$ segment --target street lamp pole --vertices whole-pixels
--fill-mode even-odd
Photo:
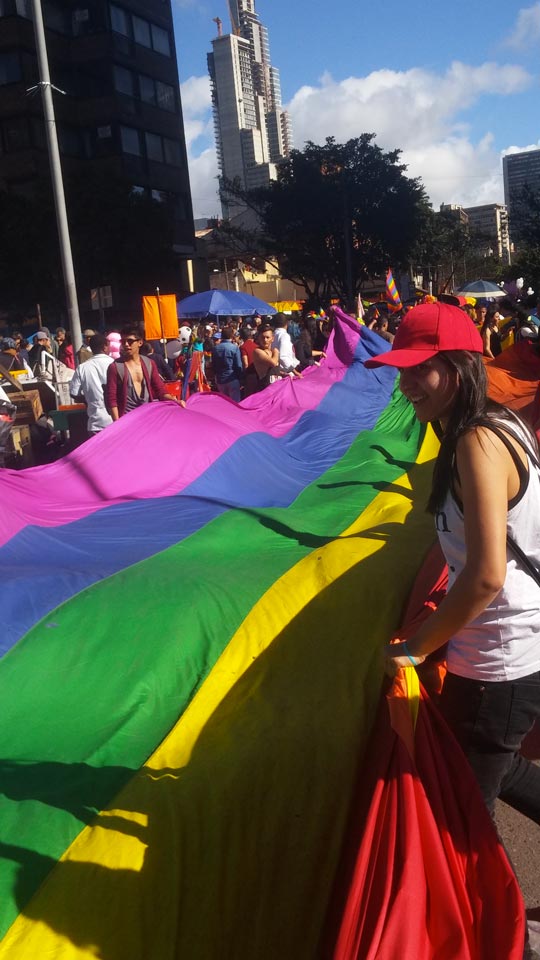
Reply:
[[[40,80],[38,84],[42,97],[57,223],[59,238],[66,302],[74,352],[75,354],[82,345],[82,336],[72,255],[61,167],[47,52],[41,0],[32,0],[34,28]]]
[[[344,224],[345,266],[346,270],[347,306],[347,310],[353,310],[353,284],[352,251],[351,224],[347,193],[346,175],[343,171],[342,176],[343,210]]]

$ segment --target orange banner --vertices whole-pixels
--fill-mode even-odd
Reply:
[[[159,309],[157,295],[142,297],[145,337],[148,341],[163,338],[172,339],[177,337],[179,332],[176,303],[176,298],[175,294],[165,295],[159,295]]]

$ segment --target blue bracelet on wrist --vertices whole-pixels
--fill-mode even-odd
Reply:
[[[412,656],[409,651],[406,641],[402,641],[402,647],[404,654],[415,668],[418,664],[418,659]]]

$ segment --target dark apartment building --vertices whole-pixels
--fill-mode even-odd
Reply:
[[[195,254],[194,228],[170,0],[125,0],[115,3],[104,0],[43,0],[51,82],[66,95],[55,93],[55,109],[64,176],[84,175],[90,165],[122,172],[137,191],[144,191],[157,201],[169,204],[174,213],[174,248],[179,260],[180,288],[189,289],[190,263]],[[31,195],[38,177],[48,170],[48,164],[41,96],[26,92],[38,82],[31,0],[0,0],[0,188]]]
[[[536,192],[540,192],[540,150],[536,149],[507,155],[503,157],[503,171],[505,202],[507,206],[510,219],[510,234],[512,239],[518,246],[522,237],[520,226],[520,200],[525,186]]]

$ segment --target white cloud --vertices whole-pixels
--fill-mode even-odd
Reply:
[[[487,95],[509,96],[521,93],[531,85],[533,79],[520,65],[489,63],[474,66],[454,61],[443,74],[416,67],[407,71],[377,70],[364,77],[350,77],[338,83],[327,71],[316,86],[303,86],[296,93],[288,106],[292,119],[295,144],[301,150],[307,140],[322,144],[327,136],[334,136],[339,143],[367,132],[375,132],[378,145],[387,150],[401,148],[409,175],[422,178],[429,196],[436,207],[443,201],[467,204],[501,202],[503,198],[501,155],[494,147],[492,134],[483,131],[480,139],[474,139],[462,114]],[[182,94],[195,215],[214,215],[219,206],[215,200],[217,167],[211,119],[210,85],[207,77],[192,77],[182,85]]]
[[[519,146],[510,146],[506,148],[502,151],[502,156],[513,154],[520,152],[527,152],[540,149],[540,138],[537,143],[521,147]]]
[[[464,206],[471,206],[484,203],[503,202],[503,186],[500,154],[493,149],[493,137],[488,134],[477,144],[472,143],[464,136],[451,136],[433,143],[418,147],[411,147],[404,151],[403,159],[408,165],[408,175],[421,177],[433,205],[437,209],[441,203],[455,203]]]
[[[506,43],[506,45],[517,49],[521,49],[530,46],[540,39],[540,1],[530,7],[520,9],[515,26],[511,34]]]
[[[523,67],[488,63],[476,67],[454,62],[445,74],[440,75],[418,68],[403,72],[387,70],[376,71],[365,77],[351,77],[337,83],[329,74],[324,74],[318,87],[304,86],[294,96],[289,105],[293,126],[295,141],[301,149],[307,139],[320,143],[330,134],[343,141],[364,131],[374,131],[382,145],[404,147],[421,142],[430,144],[455,129],[456,115],[473,104],[484,94],[508,95],[524,91],[532,80]]]
[[[207,110],[211,107],[211,95],[210,80],[208,76],[202,76],[198,77],[192,76],[181,84],[181,97],[184,114],[187,116],[197,115]]]
[[[343,142],[364,132],[375,132],[378,145],[386,149],[401,148],[409,175],[421,177],[435,208],[442,202],[453,202],[468,205],[485,202],[502,202],[503,194],[500,154],[493,148],[493,137],[488,133],[476,143],[471,139],[468,126],[460,117],[462,111],[472,106],[485,94],[510,95],[522,92],[531,84],[532,78],[521,66],[490,63],[474,66],[455,61],[443,75],[417,68],[406,71],[379,70],[364,77],[351,77],[338,83],[326,72],[321,78],[319,86],[303,86],[289,103],[296,146],[301,150],[306,140],[322,143],[330,135]]]
[[[194,213],[195,218],[210,217],[221,217],[221,206],[219,201],[217,176],[218,174],[216,153],[214,148],[208,148],[196,156],[188,156],[191,191]]]
[[[192,199],[195,218],[202,217],[221,216],[221,209],[218,197],[217,177],[218,173],[217,159],[213,136],[210,83],[208,76],[196,77],[192,76],[181,85],[181,94]]]

